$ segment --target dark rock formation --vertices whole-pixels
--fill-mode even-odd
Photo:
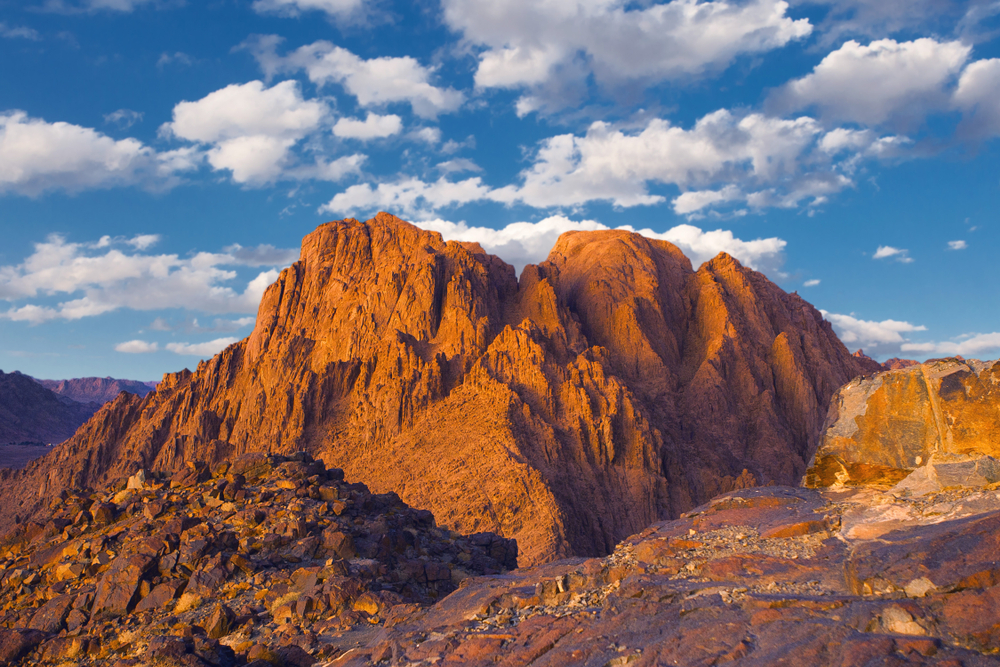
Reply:
[[[489,531],[518,539],[524,562],[533,563],[573,554],[606,555],[620,539],[726,491],[756,484],[798,482],[816,446],[831,395],[863,370],[814,308],[723,253],[696,271],[677,247],[620,230],[563,234],[545,263],[526,267],[518,283],[512,268],[474,244],[449,242],[384,213],[365,223],[349,220],[325,224],[304,239],[300,258],[264,294],[253,334],[192,371],[168,375],[155,392],[143,398],[122,394],[45,462],[0,479],[0,494],[12,499],[0,518],[7,526],[15,513],[30,513],[63,488],[103,487],[141,467],[180,471],[189,460],[223,461],[249,451],[307,451],[379,492],[396,492],[411,505],[432,510],[442,524],[461,532]]]
[[[99,406],[91,403],[83,404],[59,396],[35,382],[31,377],[15,372],[7,374],[0,371],[0,445],[27,443],[33,442],[45,444],[62,442],[71,437],[80,426],[95,413]]]

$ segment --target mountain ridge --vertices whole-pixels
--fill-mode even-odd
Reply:
[[[107,405],[66,444],[22,473],[0,475],[0,491],[16,494],[17,508],[0,515],[0,525],[66,487],[100,486],[132,474],[138,466],[172,471],[192,459],[218,460],[250,451],[282,453],[303,449],[381,492],[396,491],[409,505],[432,510],[441,524],[463,532],[490,531],[517,539],[525,564],[566,556],[607,554],[619,540],[657,520],[673,517],[719,493],[760,483],[795,483],[816,446],[830,396],[843,384],[863,371],[816,309],[723,253],[697,270],[676,246],[621,230],[562,234],[546,262],[526,267],[518,281],[511,267],[474,244],[450,242],[383,212],[365,223],[352,219],[326,223],[304,238],[301,257],[265,291],[252,335],[191,370],[169,375],[145,399],[123,394]]]

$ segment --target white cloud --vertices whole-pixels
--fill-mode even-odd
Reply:
[[[314,11],[322,11],[333,17],[342,18],[349,16],[364,7],[364,0],[255,0],[252,6],[257,13],[273,13],[285,16],[298,16],[301,12]]]
[[[365,60],[345,49],[326,41],[319,41],[302,47],[283,57],[276,54],[279,37],[260,37],[245,43],[269,77],[281,72],[293,72],[304,70],[311,81],[319,85],[338,84],[355,97],[362,107],[378,107],[395,103],[408,103],[417,115],[426,118],[435,118],[440,114],[454,111],[461,107],[465,98],[464,94],[453,89],[434,86],[431,82],[433,69],[423,66],[413,57],[382,57]]]
[[[879,260],[877,259],[893,258],[897,261],[903,263],[910,263],[914,261],[909,255],[909,251],[906,249],[901,249],[890,246],[879,246],[873,256],[873,259]]]
[[[169,351],[180,355],[197,356],[204,358],[213,356],[240,339],[229,337],[225,337],[201,343],[169,343],[164,347]]]
[[[133,354],[152,353],[158,351],[160,346],[155,342],[149,342],[136,339],[117,344],[114,349],[119,352]]]
[[[959,132],[974,139],[1000,135],[1000,59],[990,59],[973,62],[963,72],[954,95],[954,103],[967,113]]]
[[[348,214],[358,211],[394,210],[409,215],[431,212],[444,207],[464,204],[491,198],[491,189],[482,184],[481,178],[476,177],[453,183],[443,178],[430,184],[413,177],[390,183],[380,183],[374,188],[368,184],[359,184],[348,187],[345,191],[334,196],[332,200],[320,208],[320,212],[326,212],[336,215]]]
[[[538,2],[534,0],[444,0],[444,19],[451,28],[462,33],[467,43],[482,48],[475,80],[478,87],[528,88],[529,92],[519,103],[518,113],[522,115],[542,106],[566,104],[592,74],[598,84],[610,88],[628,81],[652,82],[699,76],[708,71],[724,70],[738,55],[763,53],[809,35],[812,29],[807,19],[793,20],[786,15],[787,3],[779,0],[751,0],[743,2],[680,0],[664,3],[628,3],[623,0],[569,0],[561,2]]]
[[[784,112],[815,107],[827,122],[855,122],[870,126],[895,121],[908,125],[919,123],[928,111],[947,108],[949,104],[949,88],[961,70],[971,51],[971,47],[958,41],[939,42],[929,37],[907,42],[897,42],[891,39],[876,40],[865,46],[851,40],[826,56],[811,74],[790,82],[772,96],[769,104]]]
[[[230,170],[236,183],[261,184],[276,181],[293,162],[292,147],[300,140],[317,130],[328,117],[329,110],[324,102],[302,99],[297,82],[288,80],[267,88],[259,81],[230,85],[193,102],[186,101],[178,103],[173,110],[173,121],[164,125],[162,131],[180,138],[212,146],[207,152],[207,159],[215,170]]]
[[[114,124],[123,129],[126,129],[142,121],[144,114],[130,109],[119,109],[111,113],[104,115],[105,123]]]
[[[822,281],[818,279],[809,279],[811,280],[807,280],[803,283],[804,287],[811,287],[819,285]]]
[[[119,309],[148,310],[179,308],[215,313],[254,313],[265,289],[278,275],[274,268],[261,272],[246,285],[241,293],[228,285],[238,278],[236,271],[226,267],[259,266],[265,256],[288,260],[293,251],[280,251],[269,246],[256,249],[230,248],[234,253],[198,253],[186,259],[172,254],[149,255],[138,252],[125,252],[114,246],[148,247],[154,235],[141,235],[129,240],[104,237],[96,243],[70,243],[58,235],[52,235],[45,242],[36,244],[34,252],[19,265],[0,266],[0,297],[12,303],[64,296],[69,299],[53,304],[44,302],[13,306],[0,316],[11,320],[35,323],[58,319],[71,320],[108,313]]]
[[[426,143],[432,146],[441,142],[441,130],[436,127],[423,127],[408,134],[413,140]]]
[[[976,357],[986,352],[995,353],[1000,350],[1000,332],[993,332],[984,334],[971,334],[959,337],[959,340],[927,343],[906,343],[901,346],[903,352],[948,356],[960,355],[964,357]]]
[[[526,264],[543,262],[560,235],[569,231],[589,231],[609,229],[606,225],[594,220],[575,221],[557,214],[536,222],[514,222],[500,229],[481,227],[470,227],[464,222],[457,223],[438,219],[414,223],[420,227],[441,233],[446,240],[478,242],[488,253],[496,254],[520,271]],[[786,243],[783,239],[773,238],[744,241],[735,237],[730,230],[704,231],[686,223],[662,232],[625,226],[617,228],[639,233],[644,236],[667,241],[679,247],[691,260],[695,267],[725,251],[752,269],[777,272],[784,259],[783,253]]]
[[[175,324],[170,322],[162,317],[157,317],[147,328],[153,331],[183,331],[187,333],[233,333],[247,326],[254,324],[256,318],[252,316],[232,319],[215,318],[211,325],[202,325],[197,318],[190,318]]]
[[[962,240],[956,240],[954,241],[948,241],[948,247],[952,250],[959,250],[966,249],[968,246],[966,241]]]
[[[169,187],[178,182],[177,173],[195,169],[199,162],[199,155],[184,150],[159,153],[132,138],[116,140],[93,129],[62,122],[49,123],[43,120],[29,117],[22,111],[0,112],[0,193],[11,192],[33,196],[52,190],[76,192],[88,189],[140,184],[153,189]]]
[[[0,37],[12,39],[26,39],[36,41],[41,39],[40,34],[34,29],[22,26],[10,26],[4,22],[0,22]]]
[[[862,320],[849,315],[831,313],[824,310],[822,314],[833,326],[840,338],[846,345],[876,349],[879,353],[898,352],[909,341],[902,334],[926,330],[925,326],[912,324],[908,322],[888,319],[880,322]]]
[[[369,112],[364,120],[348,118],[340,118],[333,127],[333,134],[342,138],[353,138],[363,140],[390,137],[402,131],[402,119],[397,115],[380,115]]]

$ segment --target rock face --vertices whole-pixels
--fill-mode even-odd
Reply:
[[[45,443],[60,443],[72,436],[80,425],[87,421],[100,406],[93,404],[83,404],[60,396],[38,384],[30,377],[16,372],[7,374],[0,371],[0,445],[17,444],[25,442]]]
[[[410,505],[432,510],[441,524],[462,532],[490,531],[517,539],[524,564],[565,556],[606,554],[624,537],[695,506],[718,493],[759,483],[796,483],[817,443],[829,400],[836,389],[863,370],[814,308],[723,253],[696,271],[676,246],[618,230],[563,234],[545,263],[525,267],[519,282],[512,268],[474,244],[449,242],[384,213],[366,223],[348,220],[325,224],[304,239],[300,258],[264,294],[253,334],[191,371],[170,375],[146,398],[122,395],[106,406],[79,434],[46,461],[0,480],[0,494],[17,499],[0,518],[0,524],[66,487],[98,487],[128,475],[138,467],[179,471],[189,459],[220,461],[249,451],[282,452],[305,450],[379,492],[396,492]]]
[[[388,625],[330,664],[340,667],[425,664],[582,666],[586,667],[676,665],[796,666],[835,665],[1000,665],[1000,578],[995,557],[1000,545],[1000,502],[996,490],[943,493],[918,502],[866,490],[838,492],[772,487],[726,494],[676,520],[655,525],[623,542],[607,559],[566,560],[495,577],[475,578],[445,599]],[[858,527],[880,528],[878,518],[859,519],[876,506],[887,514],[910,516],[909,523],[896,522],[891,532],[860,534]]]
[[[917,476],[901,487],[921,492],[925,489],[952,486],[975,486],[995,481],[1000,453],[1000,363],[952,358],[933,361],[854,380],[840,390],[832,403],[825,433],[805,478],[806,486],[819,487],[861,485],[888,487],[901,483],[912,473]]]
[[[35,379],[38,383],[57,394],[81,403],[96,403],[102,405],[113,400],[123,391],[142,397],[154,390],[154,386],[144,382],[110,378],[88,377],[65,380],[45,380]]]
[[[461,535],[437,527],[431,513],[406,507],[395,494],[372,495],[364,485],[344,482],[343,470],[331,470],[303,454],[287,457],[247,454],[212,468],[198,461],[169,478],[157,472],[133,476],[130,483],[101,494],[61,493],[39,522],[26,522],[0,542],[0,665],[242,665],[267,647],[275,665],[311,665],[323,653],[341,653],[335,639],[391,624],[394,618],[444,597],[470,576],[500,574],[516,566],[517,543],[491,534]]]

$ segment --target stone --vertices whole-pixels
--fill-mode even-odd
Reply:
[[[926,577],[919,577],[908,582],[904,589],[907,596],[913,598],[923,597],[935,591],[937,588],[931,580]]]
[[[158,584],[152,588],[148,595],[144,596],[134,609],[138,612],[161,610],[170,602],[180,597],[187,583],[184,579],[172,579],[165,582]]]
[[[208,637],[212,639],[220,639],[230,634],[234,629],[234,623],[236,619],[236,615],[229,607],[221,603],[216,605],[212,612],[202,623]]]
[[[954,486],[980,486],[1000,480],[1000,413],[995,409],[1000,400],[1000,367],[997,363],[951,358],[906,366],[853,380],[841,388],[833,400],[824,433],[804,479],[806,485],[815,487],[872,486],[923,495]]]
[[[48,634],[54,634],[58,632],[64,627],[64,623],[72,608],[73,597],[69,595],[60,595],[46,602],[32,617],[28,627]]]
[[[33,649],[45,639],[45,633],[36,630],[32,630],[0,628],[0,665],[15,665],[24,656]]]
[[[128,479],[126,489],[140,491],[146,487],[146,470],[141,469]]]

